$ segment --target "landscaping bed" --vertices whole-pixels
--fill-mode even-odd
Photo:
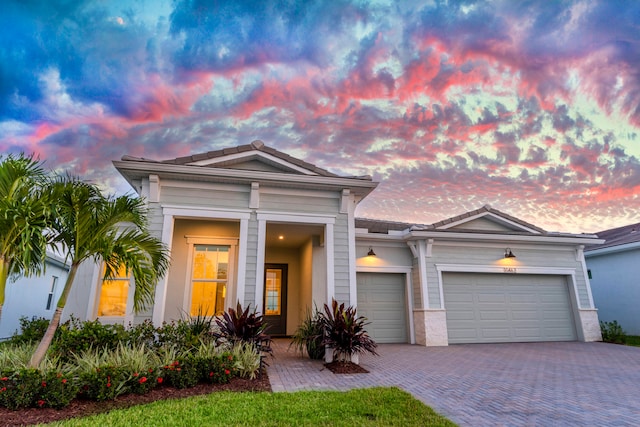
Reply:
[[[61,409],[47,408],[27,408],[16,410],[9,410],[0,406],[0,426],[27,426],[85,416],[157,401],[169,399],[177,399],[223,391],[245,392],[264,391],[271,391],[271,387],[266,373],[260,377],[252,380],[240,378],[233,378],[228,384],[199,384],[195,387],[180,389],[172,387],[158,387],[145,394],[136,394],[132,393],[120,396],[113,400],[99,402],[85,399],[74,399],[69,406]]]

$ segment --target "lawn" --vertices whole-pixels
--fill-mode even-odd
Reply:
[[[384,388],[380,387],[343,392],[331,391],[327,392],[313,391],[289,393],[243,393],[223,392],[177,400],[167,400],[83,418],[50,424],[60,426],[164,426],[268,426],[309,426],[313,425],[334,426],[456,426],[454,424],[405,392],[397,388]]]
[[[635,346],[640,347],[640,336],[627,335],[626,338],[626,343],[624,344],[631,346]]]

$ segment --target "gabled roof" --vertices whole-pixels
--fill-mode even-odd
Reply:
[[[590,251],[594,251],[599,249],[610,248],[618,246],[627,245],[640,242],[640,223],[633,224],[597,232],[598,237],[605,240],[605,242],[601,244],[588,246],[585,250],[585,252]]]
[[[367,238],[378,238],[373,235],[384,234],[389,235],[391,231],[402,231],[400,239],[407,240],[430,238],[462,240],[514,241],[571,244],[585,244],[602,242],[593,234],[578,234],[554,232],[548,232],[534,225],[492,208],[488,204],[478,209],[428,225],[416,224],[370,219],[356,219],[356,229],[366,229]],[[357,234],[364,237],[362,231],[356,230]],[[392,238],[387,236],[383,238]]]
[[[493,208],[489,205],[485,205],[480,208],[437,222],[427,226],[415,226],[414,230],[433,230],[431,229],[444,230],[451,229],[476,220],[483,218],[501,225],[510,230],[516,232],[523,232],[537,234],[547,234],[546,231],[534,225],[512,216]]]
[[[257,182],[263,184],[284,187],[334,191],[347,189],[360,197],[365,197],[379,184],[372,181],[372,176],[340,176],[307,162],[266,146],[262,141],[256,140],[249,144],[183,157],[159,161],[145,158],[125,155],[121,160],[112,162],[116,168],[136,191],[140,191],[142,180],[152,175],[156,175],[163,179],[212,182],[237,184]]]
[[[235,165],[257,159],[262,163],[270,165],[282,172],[329,177],[338,177],[340,176],[302,160],[267,146],[261,140],[255,140],[249,144],[242,145],[234,147],[211,151],[205,153],[159,161],[129,156],[123,156],[122,161],[133,161],[154,162],[173,165],[196,166],[215,168],[231,168]],[[366,179],[371,177],[357,177]]]

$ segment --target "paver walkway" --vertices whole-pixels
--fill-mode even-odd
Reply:
[[[399,386],[461,426],[640,426],[640,348],[609,344],[572,342],[456,345],[447,347],[426,347],[411,345],[384,344],[379,346],[379,356],[361,356],[361,365],[371,372],[367,374],[336,375],[324,368],[321,362],[296,355],[292,349],[288,351],[289,340],[274,340],[274,357],[270,358],[268,372],[273,391],[324,390],[344,390],[355,388],[378,386]]]

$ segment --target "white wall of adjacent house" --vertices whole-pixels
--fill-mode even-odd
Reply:
[[[596,254],[586,253],[586,264],[591,273],[590,281],[595,305],[598,310],[599,320],[610,322],[615,320],[620,324],[627,334],[634,335],[640,335],[640,285],[638,279],[638,259],[640,259],[640,247],[631,250]]]
[[[62,291],[68,274],[68,269],[55,262],[48,261],[46,271],[39,276],[9,278],[5,292],[5,300],[0,321],[0,340],[9,338],[20,329],[19,319],[24,316],[30,319],[35,316],[50,319],[53,315],[57,302]]]

